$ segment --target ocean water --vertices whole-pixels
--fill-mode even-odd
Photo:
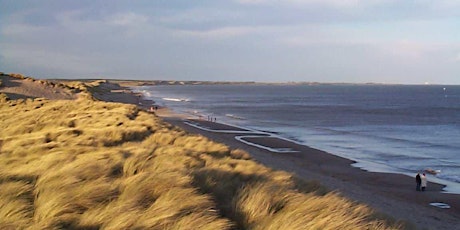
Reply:
[[[177,112],[191,114],[204,117],[213,116],[220,122],[275,133],[285,138],[344,157],[357,161],[354,166],[370,171],[379,172],[393,172],[414,175],[419,171],[429,168],[441,172],[434,176],[429,174],[429,180],[447,184],[447,192],[460,193],[460,86],[423,85],[273,85],[166,85],[138,87],[134,89],[144,93],[145,97],[153,100],[158,104],[166,106]]]

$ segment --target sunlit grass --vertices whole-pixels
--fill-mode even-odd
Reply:
[[[242,150],[231,150],[228,146],[213,142],[201,136],[191,134],[163,122],[154,115],[141,110],[132,105],[94,101],[89,93],[73,101],[50,101],[45,99],[9,100],[3,95],[0,108],[0,228],[27,229],[246,229],[395,229],[393,225],[373,218],[373,211],[363,205],[354,203],[335,193],[330,193],[317,182],[301,182],[291,174],[270,169],[252,160],[249,153]],[[89,86],[79,82],[73,82],[71,87],[84,91],[90,86],[94,91],[102,82],[97,82]]]

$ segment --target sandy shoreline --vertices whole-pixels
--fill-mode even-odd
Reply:
[[[417,229],[456,229],[460,219],[460,195],[442,193],[443,185],[430,182],[425,192],[415,192],[415,179],[406,175],[389,173],[380,173],[370,172],[351,166],[355,162],[328,153],[276,137],[257,134],[243,130],[239,127],[235,127],[219,123],[196,119],[180,114],[176,114],[164,107],[155,113],[167,122],[177,126],[189,132],[200,134],[220,143],[224,143],[232,148],[238,148],[243,149],[250,153],[256,161],[272,168],[287,171],[295,174],[304,180],[316,180],[330,189],[338,192],[358,202],[364,203],[379,211],[399,220],[406,220],[415,225]],[[429,205],[433,202],[450,204],[450,209],[443,209]]]

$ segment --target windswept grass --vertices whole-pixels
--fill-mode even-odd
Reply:
[[[363,205],[352,202],[335,193],[328,192],[316,182],[302,182],[289,173],[272,170],[253,161],[248,153],[241,150],[231,150],[225,145],[213,142],[201,136],[189,134],[159,120],[156,116],[138,109],[134,106],[96,101],[86,96],[73,101],[50,101],[45,99],[9,100],[5,98],[0,104],[0,205],[0,229],[25,229],[339,229],[392,229],[401,227],[373,217],[373,211]],[[88,87],[97,87],[101,81],[90,86],[76,82],[72,87],[84,90]]]

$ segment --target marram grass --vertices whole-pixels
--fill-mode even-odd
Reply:
[[[363,205],[352,202],[335,193],[326,192],[317,182],[303,182],[300,186],[297,179],[285,172],[272,170],[253,161],[248,153],[241,150],[231,150],[225,145],[213,142],[201,136],[189,134],[162,121],[152,114],[142,111],[131,105],[95,101],[89,97],[81,97],[73,101],[50,101],[45,99],[9,100],[2,99],[0,110],[0,229],[226,229],[389,229],[402,228],[398,224],[375,218],[372,210]],[[84,88],[80,83],[74,83],[75,87]]]

